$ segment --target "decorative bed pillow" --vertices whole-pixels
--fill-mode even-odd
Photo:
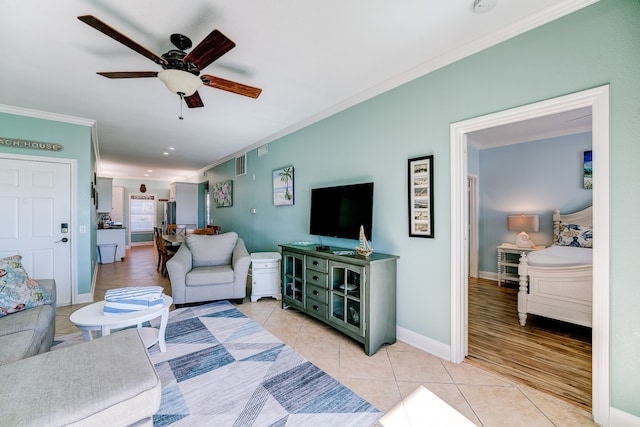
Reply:
[[[562,224],[561,223],[557,241],[557,245],[562,246],[572,246],[577,247],[592,248],[593,235],[592,232],[592,226],[586,225],[566,224]]]
[[[13,256],[0,259],[0,317],[26,309],[46,304],[52,303],[52,299],[45,289],[39,286],[38,282],[30,278],[24,269],[22,264],[20,255]]]

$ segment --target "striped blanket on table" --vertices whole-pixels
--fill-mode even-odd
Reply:
[[[113,289],[107,291],[105,295],[105,305],[103,311],[105,315],[131,312],[143,310],[162,305],[164,296],[163,288],[159,286],[146,286],[142,287],[132,287]]]

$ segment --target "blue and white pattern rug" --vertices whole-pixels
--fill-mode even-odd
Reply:
[[[179,309],[171,312],[165,336],[168,351],[161,354],[157,345],[148,350],[162,382],[162,398],[161,407],[154,417],[154,426],[191,426],[196,425],[221,426],[370,426],[383,414],[378,409],[307,360],[226,301]]]

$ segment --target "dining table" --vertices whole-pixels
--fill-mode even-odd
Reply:
[[[173,235],[163,234],[162,237],[165,242],[170,246],[175,247],[179,246],[184,242],[185,236],[183,235]]]

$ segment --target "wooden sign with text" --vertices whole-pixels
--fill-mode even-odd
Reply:
[[[37,150],[58,151],[63,151],[63,145],[59,144],[49,143],[37,141],[0,137],[0,147],[23,148],[33,149]]]

